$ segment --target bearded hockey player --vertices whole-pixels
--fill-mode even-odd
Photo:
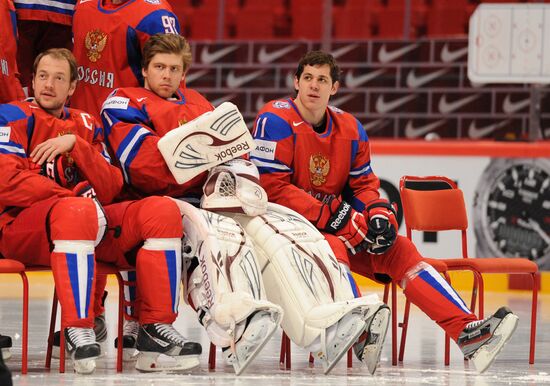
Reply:
[[[396,209],[386,200],[381,198],[378,191],[380,183],[371,166],[369,140],[363,127],[352,115],[328,105],[329,98],[338,91],[340,71],[333,57],[321,51],[311,51],[299,61],[294,80],[297,97],[268,102],[257,115],[253,135],[258,146],[251,153],[251,160],[258,166],[261,184],[272,202],[289,207],[314,224],[325,236],[338,260],[354,272],[382,282],[396,281],[403,289],[405,296],[445,330],[456,341],[466,357],[472,359],[479,372],[485,371],[511,336],[518,322],[517,316],[504,306],[488,319],[480,320],[470,311],[456,292],[431,266],[425,263],[413,244],[407,238],[397,235]],[[355,352],[361,357],[361,349]]]

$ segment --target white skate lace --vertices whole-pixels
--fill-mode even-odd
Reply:
[[[90,328],[83,328],[69,327],[67,330],[70,343],[75,347],[79,347],[90,344],[96,344],[96,339],[94,330]]]
[[[124,321],[123,330],[123,335],[126,336],[131,336],[137,339],[137,337],[139,330],[139,324],[137,321],[133,320],[126,320]]]
[[[186,338],[181,335],[171,324],[165,324],[155,323],[154,325],[156,330],[161,336],[167,339],[171,342],[179,346],[183,346],[186,342]]]
[[[478,320],[474,321],[467,324],[464,330],[469,330],[474,329],[478,327],[487,321],[490,318],[484,318],[486,319]]]

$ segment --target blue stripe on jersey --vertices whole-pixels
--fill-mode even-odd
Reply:
[[[177,271],[177,260],[176,262],[177,257],[176,252],[172,250],[164,250],[165,255],[168,273],[168,277],[170,286],[170,291],[172,307],[173,312],[177,312],[177,297],[180,295],[177,292],[178,287],[177,282],[178,278]]]
[[[9,11],[12,27],[12,31],[14,38],[17,38],[17,25],[16,12],[14,11]]]
[[[142,57],[139,42],[136,31],[132,28],[128,27],[126,35],[126,47],[128,62],[131,69],[140,86],[144,86],[144,81],[143,76],[141,70],[141,65]]]
[[[460,309],[467,314],[471,313],[466,305],[460,297],[448,283],[442,279],[442,277],[437,273],[433,267],[430,267],[421,271],[418,276],[443,296],[449,301]]]
[[[131,185],[129,172],[130,166],[137,154],[143,142],[146,137],[152,135],[150,131],[136,124],[122,142],[116,154],[119,161],[122,167],[123,174],[126,182]]]
[[[0,144],[0,154],[4,154],[15,155],[22,158],[27,158],[27,156],[24,150],[17,148],[16,147],[3,144]]]
[[[121,121],[127,123],[143,124],[148,125],[149,120],[147,115],[141,110],[131,106],[126,109],[119,109],[111,108],[103,109],[101,116],[105,134],[105,139],[107,140],[111,132],[112,126]],[[104,116],[105,112],[108,116],[110,123]]]
[[[289,137],[293,135],[293,131],[288,122],[275,114],[267,112],[260,115],[257,120],[256,123],[257,126],[254,133],[254,139],[262,139],[274,141],[278,141]]]
[[[290,168],[284,164],[276,160],[267,160],[254,156],[250,156],[250,161],[256,165],[258,169],[260,174],[276,173],[277,172],[293,173],[293,169]]]
[[[65,9],[61,7],[50,6],[46,5],[30,4],[16,4],[16,8],[19,9],[47,11],[56,13],[61,14],[68,15],[72,16],[74,12],[74,4],[71,9]]]
[[[350,171],[349,175],[351,176],[349,177],[357,178],[362,176],[366,176],[372,173],[372,169],[369,160],[369,162],[366,163],[358,167],[351,170]]]
[[[180,33],[180,25],[178,19],[175,14],[165,9],[159,9],[150,13],[140,21],[140,23],[134,28],[137,30],[145,33],[149,35],[153,35],[157,33]]]
[[[351,198],[347,196],[345,200],[351,204],[352,208],[361,213],[363,212],[366,206],[365,203],[360,200],[354,196],[351,196]]]
[[[26,118],[27,114],[22,110],[18,107],[10,104],[0,104],[0,125],[4,126],[7,125],[11,122]]]

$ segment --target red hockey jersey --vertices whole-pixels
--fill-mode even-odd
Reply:
[[[30,100],[0,105],[0,183],[0,229],[23,209],[39,201],[52,197],[63,197],[72,196],[73,192],[51,179],[40,174],[40,166],[33,163],[29,155],[36,146],[48,139],[65,134],[75,134],[77,139],[73,149],[67,154],[73,161],[82,180],[86,180],[93,186],[98,198],[102,204],[110,203],[120,191],[123,183],[120,171],[112,165],[102,141],[102,129],[91,115],[78,110],[65,108],[61,118],[54,117],[37,106]]]
[[[5,103],[25,98],[19,79],[18,79],[16,59],[17,49],[17,31],[15,11],[14,5],[12,0],[0,0],[0,92],[0,103]]]
[[[272,101],[266,104],[259,113],[255,123],[253,135],[257,146],[250,154],[251,159],[259,169],[262,186],[266,189],[270,201],[286,206],[302,214],[309,220],[315,223],[319,216],[322,204],[333,197],[338,197],[349,202],[356,210],[362,211],[368,202],[379,197],[378,189],[380,185],[378,179],[371,169],[369,144],[366,132],[362,126],[352,115],[334,107],[329,106],[326,113],[327,117],[325,130],[321,133],[315,132],[310,124],[303,119],[293,101],[289,99]]]
[[[25,20],[29,20],[44,21],[67,25],[71,25],[75,6],[76,0],[15,0],[15,4],[17,12],[18,19]]]
[[[141,49],[151,35],[158,33],[180,33],[180,25],[167,0],[131,0],[119,5],[113,5],[110,0],[80,0],[76,5],[73,24],[74,47],[73,51],[79,65],[78,70],[79,84],[71,99],[71,106],[89,112],[98,119],[102,104],[113,89],[121,87],[136,87],[144,85],[141,73]]]
[[[150,195],[166,195],[174,197],[200,197],[202,193],[202,186],[208,173],[202,173],[187,183],[179,185],[175,180],[158,149],[157,144],[159,139],[171,130],[213,109],[211,105],[200,93],[188,88],[177,91],[177,99],[167,100],[144,88],[123,88],[115,91],[104,103],[102,113],[102,119],[105,129],[106,142],[114,158],[114,162],[122,169],[126,185],[126,192],[129,198],[138,198]]]

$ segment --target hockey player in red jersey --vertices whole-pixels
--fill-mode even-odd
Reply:
[[[33,83],[36,99],[0,105],[0,163],[4,179],[0,186],[0,253],[30,265],[51,266],[58,294],[63,310],[63,322],[66,347],[74,362],[75,370],[80,373],[92,373],[100,350],[94,331],[95,260],[110,262],[124,269],[135,269],[141,281],[139,306],[141,310],[139,340],[143,354],[137,364],[138,370],[157,371],[152,365],[161,353],[176,358],[176,370],[197,366],[200,344],[187,341],[171,326],[177,314],[181,265],[181,247],[182,227],[177,205],[170,198],[152,197],[143,200],[109,204],[119,193],[123,182],[121,172],[110,163],[102,141],[102,129],[91,115],[79,110],[65,108],[65,103],[76,87],[77,66],[72,54],[67,49],[52,49],[40,54],[35,61]]]
[[[251,153],[251,159],[259,168],[262,185],[267,192],[270,201],[286,206],[300,213],[324,233],[338,259],[357,273],[376,280],[386,276],[399,283],[408,299],[435,321],[456,341],[467,358],[472,358],[478,370],[482,373],[492,362],[517,325],[517,316],[504,307],[485,320],[479,321],[449,284],[429,265],[425,263],[413,244],[406,238],[397,234],[397,224],[394,207],[379,195],[379,180],[372,170],[368,137],[361,124],[350,114],[328,105],[329,98],[338,91],[340,71],[332,56],[320,51],[311,51],[302,58],[295,73],[294,86],[297,91],[296,98],[268,102],[257,115],[253,135],[258,146]]]
[[[3,42],[0,46],[0,103],[6,103],[12,101],[24,99],[25,97],[18,75],[18,70],[16,61],[17,49],[17,35],[15,11],[13,0],[0,0],[0,42]]]
[[[167,0],[144,1],[140,0],[95,0],[77,2],[73,19],[74,53],[79,65],[78,71],[79,85],[71,99],[71,106],[87,111],[98,119],[102,103],[115,88],[144,86],[141,71],[141,52],[144,44],[150,36],[156,33],[180,33],[180,24]]]
[[[149,39],[144,47],[142,73],[145,79],[144,87],[126,87],[115,90],[104,103],[101,115],[105,127],[106,141],[116,163],[123,172],[125,183],[124,194],[129,197],[145,197],[152,194],[166,195],[198,203],[207,174],[203,172],[185,183],[178,183],[168,167],[158,147],[159,141],[169,132],[206,113],[214,114],[212,105],[201,95],[190,88],[180,89],[179,86],[191,62],[190,46],[184,38],[175,34],[156,34]],[[184,203],[181,207],[186,238],[193,238],[203,243],[202,251],[216,250],[224,269],[213,267],[214,259],[194,260],[185,272],[192,272],[186,289],[203,325],[214,343],[223,348],[239,375],[269,338],[278,325],[279,308],[265,300],[258,267],[255,261],[241,262],[249,246],[245,243],[242,230],[231,219],[202,211]],[[220,234],[213,222],[225,224],[226,228]],[[203,298],[205,285],[211,298]],[[233,319],[233,328],[224,323]],[[218,272],[211,278],[207,272]],[[224,240],[227,235],[231,236],[231,240]],[[138,279],[138,288],[142,285]]]

